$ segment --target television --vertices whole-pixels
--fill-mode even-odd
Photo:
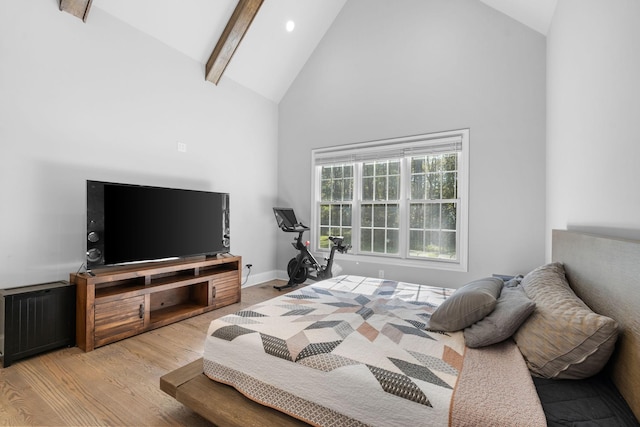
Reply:
[[[213,192],[113,183],[87,180],[87,222],[86,233],[87,243],[86,260],[87,270],[123,264],[226,253],[230,251],[229,206],[229,194]]]

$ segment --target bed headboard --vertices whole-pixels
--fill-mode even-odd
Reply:
[[[620,333],[614,354],[608,365],[614,382],[636,416],[640,420],[640,241],[636,241],[605,237],[572,231],[552,230],[552,261],[563,262],[569,283],[576,294],[594,311],[612,318],[619,323]]]

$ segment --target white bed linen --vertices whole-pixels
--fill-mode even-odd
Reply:
[[[338,425],[407,426],[425,425],[442,426],[450,423],[454,390],[458,382],[466,349],[461,332],[443,334],[427,331],[425,327],[430,314],[454,290],[357,276],[342,276],[314,284],[214,321],[210,325],[205,344],[204,373],[212,379],[232,385],[250,398],[316,425]],[[457,424],[464,425],[465,415],[456,416]],[[477,421],[477,408],[473,408],[473,418]],[[539,419],[535,418],[533,425],[539,425]],[[487,390],[476,388],[482,394]],[[529,375],[525,368],[525,381]]]

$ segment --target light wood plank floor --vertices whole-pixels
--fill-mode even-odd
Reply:
[[[210,426],[211,424],[160,390],[159,379],[162,375],[201,357],[203,353],[205,335],[210,322],[214,319],[284,293],[273,289],[273,285],[285,283],[275,281],[242,289],[242,302],[102,347],[86,354],[77,347],[58,350],[17,362],[5,369],[0,368],[0,425],[13,426]]]

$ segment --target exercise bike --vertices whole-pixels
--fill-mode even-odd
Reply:
[[[293,247],[300,252],[288,262],[287,269],[289,280],[287,284],[282,286],[274,286],[274,288],[280,290],[286,288],[294,287],[304,282],[308,279],[315,280],[324,280],[332,277],[333,259],[336,251],[345,254],[352,246],[343,244],[344,238],[341,236],[330,236],[329,239],[332,243],[329,257],[325,258],[326,264],[322,266],[311,253],[308,248],[309,241],[303,242],[303,234],[310,229],[298,221],[292,208],[273,208],[277,223],[280,229],[285,232],[289,232],[298,233],[298,236],[294,238]],[[310,274],[311,270],[315,271],[315,275]]]

